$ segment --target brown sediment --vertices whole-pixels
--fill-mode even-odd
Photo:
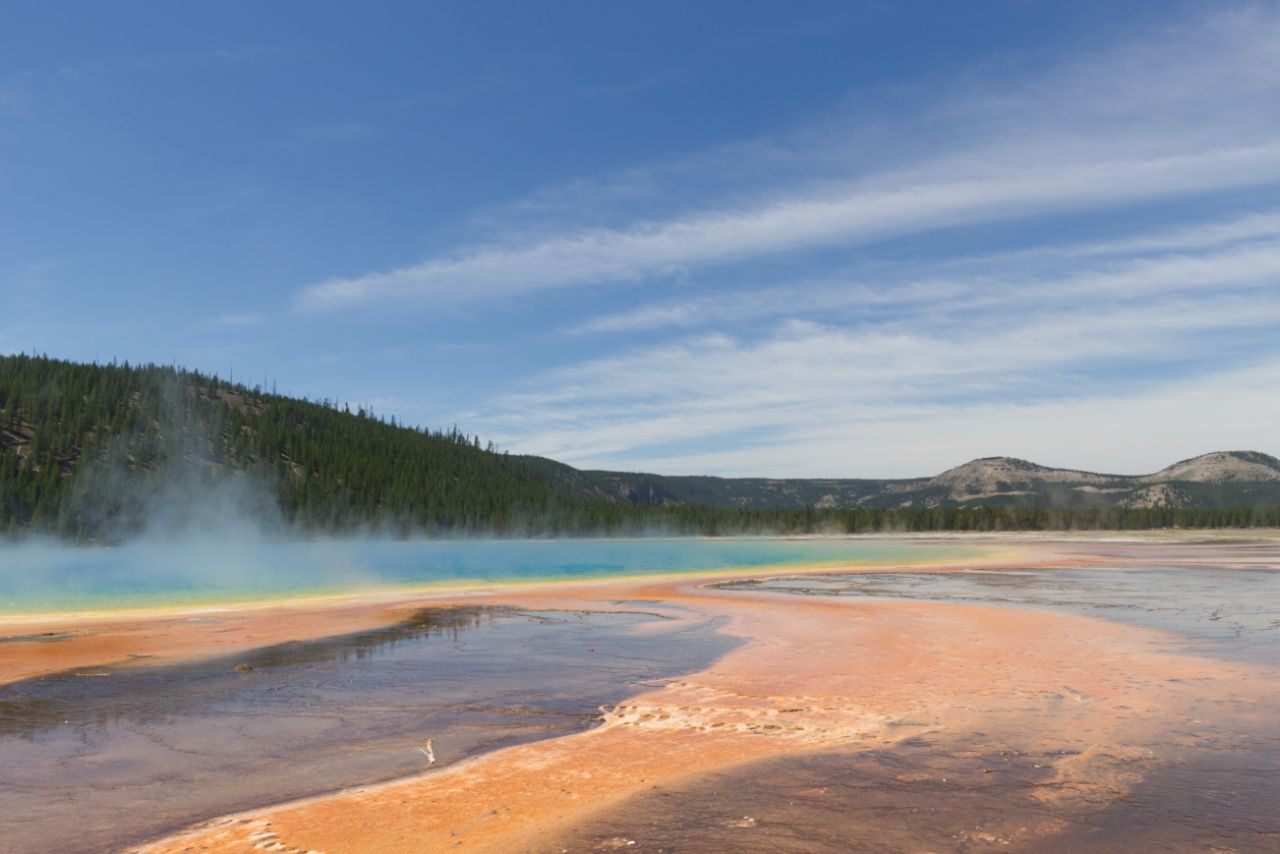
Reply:
[[[1181,655],[1170,635],[1084,617],[991,606],[821,599],[709,588],[692,579],[503,592],[492,601],[532,608],[640,609],[726,618],[726,631],[746,641],[711,667],[641,693],[604,712],[601,726],[586,732],[498,751],[410,779],[220,819],[144,848],[148,851],[402,851],[406,850],[539,851],[572,830],[660,787],[676,787],[762,760],[884,748],[930,735],[980,733],[985,745],[1008,745],[1011,753],[1037,755],[1035,798],[1055,804],[1100,805],[1121,798],[1160,760],[1141,747],[1150,729],[1190,721],[1197,710],[1227,701],[1249,703],[1266,697],[1275,674],[1266,669]],[[1016,830],[1025,842],[1060,831],[1058,811]],[[1061,553],[1045,559],[1060,566]]]
[[[167,663],[218,656],[293,640],[311,639],[381,627],[396,622],[414,611],[412,605],[360,603],[356,604],[266,607],[237,611],[210,609],[204,612],[172,615],[126,615],[88,619],[51,618],[0,623],[0,639],[7,640],[0,649],[0,685],[59,671],[92,666],[106,666],[122,663]]]

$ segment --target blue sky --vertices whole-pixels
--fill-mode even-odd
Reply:
[[[295,394],[361,403],[403,421],[475,431],[514,451],[546,454],[580,466],[733,475],[920,476],[980,455],[1011,454],[1054,465],[1137,473],[1216,448],[1280,449],[1280,7],[1275,4],[1030,3],[375,3],[0,3],[0,352],[33,351],[74,359],[174,362]]]

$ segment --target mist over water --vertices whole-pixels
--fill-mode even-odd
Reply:
[[[363,536],[315,537],[285,518],[270,467],[234,449],[226,411],[199,405],[205,391],[176,376],[146,389],[158,402],[154,419],[144,420],[116,436],[76,468],[68,499],[53,518],[34,519],[17,542],[0,541],[0,615],[173,606],[197,606],[309,594],[346,593],[428,584],[586,578],[771,566],[811,566],[923,560],[978,553],[975,548],[877,540],[750,538],[671,538],[656,530],[653,537],[629,539],[468,540],[404,539],[379,531],[365,531]],[[33,533],[43,530],[96,545],[74,545]]]
[[[982,547],[930,542],[856,539],[720,538],[541,540],[397,540],[370,538],[288,541],[269,537],[250,525],[223,525],[204,532],[188,530],[180,535],[146,536],[116,547],[73,547],[46,541],[27,541],[0,547],[0,615],[175,605],[202,605],[312,593],[350,593],[429,584],[578,579],[775,566],[832,566],[879,562],[906,562],[977,556]]]

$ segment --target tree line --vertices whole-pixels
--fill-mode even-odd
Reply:
[[[457,429],[436,430],[407,426],[333,401],[292,398],[198,372],[151,364],[80,364],[31,355],[0,356],[0,535],[48,534],[79,542],[109,542],[135,535],[186,506],[186,523],[201,525],[202,499],[221,494],[234,510],[294,535],[372,531],[401,536],[578,536],[807,534],[1043,530],[1136,530],[1166,528],[1280,527],[1280,507],[1055,510],[1041,507],[971,507],[819,509],[747,509],[688,504],[644,506],[582,490],[534,461],[511,456]]]

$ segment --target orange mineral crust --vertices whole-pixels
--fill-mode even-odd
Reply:
[[[512,593],[491,601],[525,607],[597,609],[643,608],[691,618],[717,618],[744,643],[708,669],[642,692],[603,713],[602,725],[590,731],[498,751],[401,781],[219,819],[140,849],[155,852],[275,850],[297,852],[538,851],[566,830],[644,793],[766,758],[882,747],[925,733],[982,733],[984,738],[1050,755],[1038,798],[1096,803],[1123,796],[1152,760],[1134,748],[1139,732],[1184,721],[1196,705],[1228,696],[1237,703],[1265,697],[1272,672],[1261,668],[1181,655],[1173,636],[1082,617],[1002,607],[815,598],[710,588],[689,580]],[[1055,832],[1047,826],[1020,828],[1023,840]]]
[[[370,595],[305,599],[180,610],[22,616],[0,616],[0,685],[73,668],[174,663],[224,655],[284,642],[310,640],[381,627],[405,618],[420,608],[456,605],[545,603],[557,596],[564,607],[578,607],[578,602],[609,598],[609,592],[635,586],[636,580],[520,585],[476,584],[465,589],[389,590]],[[1082,564],[1090,560],[1050,543],[1019,543],[1015,548],[997,540],[991,550],[1004,552],[1001,557],[984,561],[983,566],[1016,565],[1020,566]],[[776,575],[778,570],[755,570],[692,578],[703,581]],[[948,571],[973,564],[954,562],[910,567],[914,571]],[[806,572],[881,571],[903,567],[868,566],[851,568],[828,568]]]
[[[357,604],[262,607],[242,610],[210,609],[202,612],[171,615],[139,615],[84,618],[50,618],[0,624],[0,634],[8,637],[0,654],[0,684],[75,668],[106,667],[123,663],[135,664],[166,663],[218,656],[289,641],[329,636],[384,626],[403,617],[410,609],[384,604],[361,603]]]

